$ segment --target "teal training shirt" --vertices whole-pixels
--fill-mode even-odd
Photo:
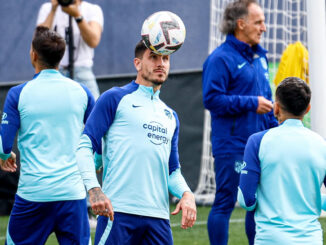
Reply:
[[[77,166],[75,153],[84,124],[94,104],[94,99],[88,90],[76,82],[63,76],[56,70],[48,69],[50,70],[43,70],[30,81],[21,85],[14,87],[9,91],[6,99],[0,133],[0,157],[4,159],[10,153],[17,130],[18,130],[18,146],[20,153],[20,175],[17,193],[19,196],[29,201],[41,202],[82,199],[86,197],[85,189]]]
[[[122,88],[115,87],[103,93],[97,102],[86,124],[80,147],[87,148],[87,141],[89,147],[98,154],[102,154],[103,170],[103,192],[109,197],[116,212],[120,212],[145,216],[169,219],[169,184],[178,197],[185,191],[190,191],[179,173],[178,139],[179,129],[179,121],[175,112],[159,99],[159,90],[155,94],[152,87],[141,86],[133,81]],[[177,181],[169,181],[169,176],[179,176]]]
[[[256,235],[255,240],[255,244],[273,244],[287,245],[308,244],[313,245],[315,244],[322,245],[322,232],[320,224],[318,220],[321,210],[321,193],[320,189],[323,182],[325,182],[326,168],[326,143],[324,139],[314,132],[304,127],[300,120],[288,119],[279,126],[275,128],[252,135],[249,139],[245,150],[244,161],[244,167],[241,172],[238,198],[240,205],[249,210],[255,208]]]

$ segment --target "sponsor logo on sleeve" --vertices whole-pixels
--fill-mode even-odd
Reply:
[[[166,109],[164,109],[165,115],[170,119],[172,119],[172,115],[170,111]]]
[[[235,161],[235,171],[238,173],[242,173],[244,167],[245,168],[246,166],[246,162],[244,161]]]
[[[7,115],[4,111],[2,115],[2,120],[1,124],[9,124],[9,121],[5,119],[7,119]]]

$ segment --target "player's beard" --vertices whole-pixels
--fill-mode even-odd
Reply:
[[[157,79],[153,78],[152,73],[147,73],[149,74],[142,74],[142,78],[145,80],[150,82],[157,86],[161,85],[167,80],[168,76],[168,74],[165,75],[165,78],[159,79]]]

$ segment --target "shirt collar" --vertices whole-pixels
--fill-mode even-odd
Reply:
[[[251,47],[251,46],[246,43],[239,40],[232,34],[228,34],[226,38],[226,41],[229,43],[236,49],[241,53],[249,60],[253,60],[255,54],[257,54],[260,56],[265,56],[267,52],[267,51],[258,44]]]
[[[279,125],[293,126],[297,126],[301,127],[299,126],[304,126],[302,121],[298,119],[288,119],[284,121]]]
[[[45,74],[58,74],[59,72],[58,70],[54,69],[45,69],[43,70],[42,70],[38,73],[34,74],[33,79],[37,78],[40,74],[44,75]]]
[[[137,84],[139,86],[139,90],[147,96],[151,98],[155,99],[159,98],[160,90],[158,90],[154,93],[153,87],[144,86],[144,85]],[[132,82],[136,84],[135,81],[133,80]]]

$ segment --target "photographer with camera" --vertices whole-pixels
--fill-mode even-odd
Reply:
[[[41,7],[38,14],[37,25],[45,26],[57,32],[66,39],[67,47],[66,51],[60,65],[60,71],[65,75],[86,86],[92,93],[96,100],[99,96],[99,91],[95,76],[92,70],[94,53],[94,49],[99,44],[103,27],[103,12],[99,5],[80,0],[51,0],[51,2],[44,3]]]

